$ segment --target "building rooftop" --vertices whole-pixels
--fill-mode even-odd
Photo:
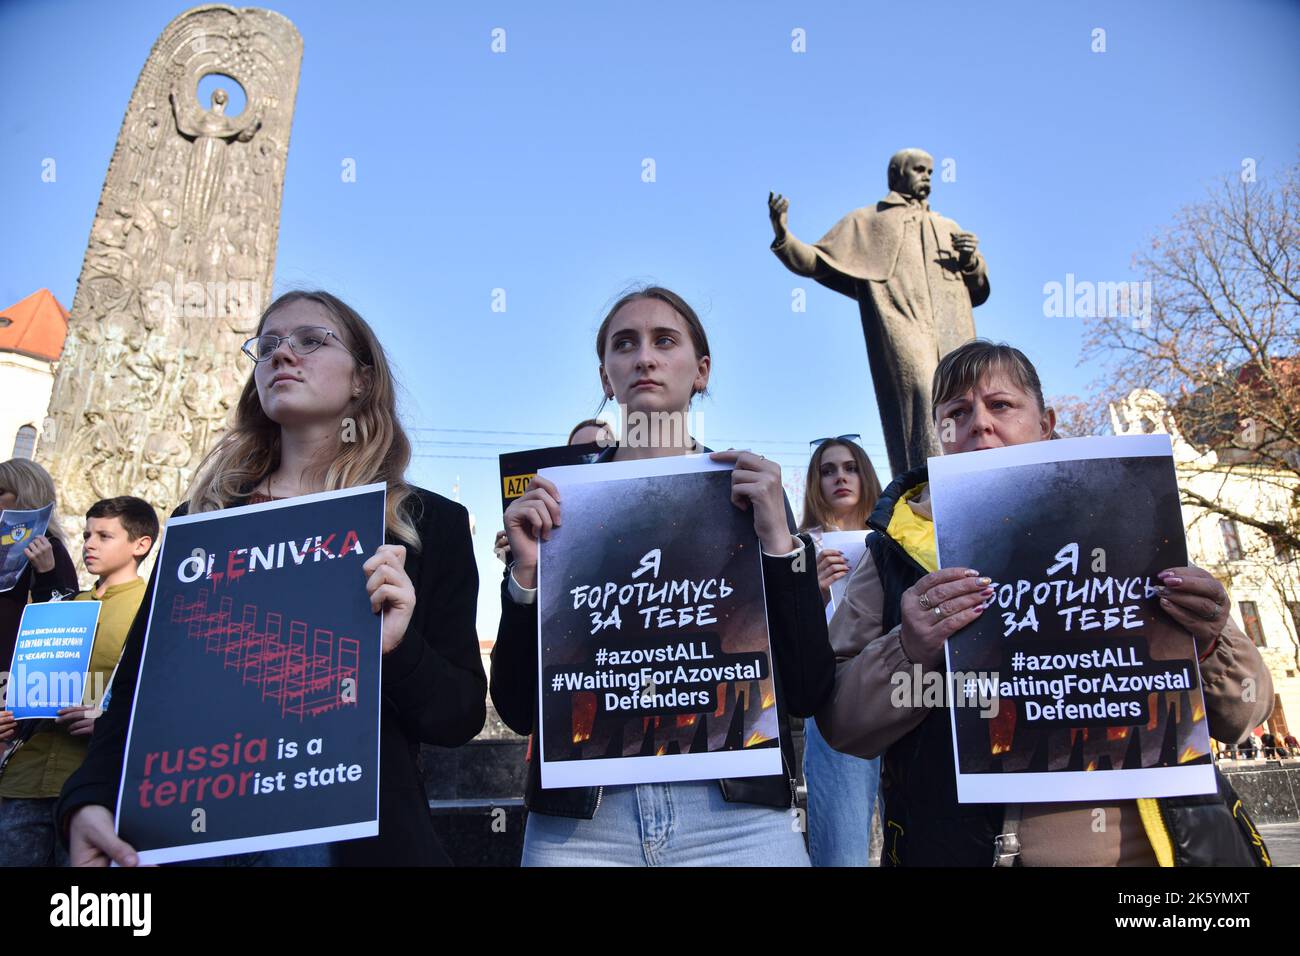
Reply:
[[[15,352],[50,362],[57,361],[61,354],[67,332],[69,314],[48,289],[42,288],[0,312],[0,351]]]

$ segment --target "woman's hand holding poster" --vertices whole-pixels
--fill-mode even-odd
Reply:
[[[940,567],[972,567],[993,580],[994,594],[982,616],[946,642],[959,801],[1008,803],[1121,799],[1215,792],[1207,725],[1193,638],[1158,607],[1159,572],[1188,562],[1169,436],[1151,435],[1048,441],[929,459],[929,477]]]
[[[163,536],[130,727],[117,814],[117,833],[138,850],[141,863],[161,863],[374,836],[378,831],[378,801],[381,617],[371,611],[362,565],[384,541],[385,485],[373,485],[169,519]]]
[[[825,608],[828,622],[842,600],[852,573],[857,567],[866,551],[866,541],[869,531],[826,532],[821,537],[821,546],[825,549],[833,549],[840,552],[850,571],[832,583],[830,587],[830,599]]]
[[[731,467],[700,456],[544,468],[538,473],[556,484],[561,494],[562,521],[540,545],[539,570],[540,777],[547,788],[780,774],[781,759],[760,550],[751,514],[731,504]]]
[[[31,510],[6,509],[0,513],[0,592],[12,590],[29,563],[25,551],[36,537],[45,534],[54,505],[49,504],[39,509]]]

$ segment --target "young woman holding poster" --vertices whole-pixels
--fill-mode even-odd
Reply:
[[[1233,814],[1218,796],[1078,803],[1030,803],[1016,810],[993,804],[957,803],[952,730],[947,709],[896,700],[896,676],[912,679],[915,667],[943,671],[945,641],[979,617],[993,589],[977,569],[955,567],[938,570],[926,467],[896,477],[884,492],[869,522],[874,534],[829,628],[838,662],[834,692],[817,714],[818,723],[832,747],[862,757],[883,756],[881,798],[885,838],[882,865],[988,866],[994,863],[996,838],[1007,832],[1016,836],[1000,843],[1000,865],[1065,866],[1257,864],[1260,858],[1243,838]],[[1038,373],[1023,353],[1011,347],[974,339],[945,356],[938,364],[932,387],[933,414],[945,455],[1047,440],[1054,435],[1055,413],[1045,405]],[[1228,597],[1219,582],[1198,567],[1178,567],[1159,572],[1162,612],[1195,639],[1210,733],[1226,743],[1238,740],[1269,716],[1273,699],[1271,679],[1256,647],[1230,622]]]
[[[795,536],[778,465],[750,451],[713,452],[714,460],[732,463],[732,504],[750,512],[760,542],[785,772],[777,776],[635,785],[542,789],[537,758],[530,762],[526,792],[529,811],[523,855],[523,865],[809,865],[802,835],[793,815],[793,749],[786,715],[808,715],[829,691],[834,665],[827,638],[811,540]],[[708,342],[697,314],[677,294],[653,286],[621,297],[605,316],[595,342],[605,399],[616,399],[625,410],[621,443],[601,455],[608,462],[703,452],[683,427],[670,429],[673,438],[651,442],[629,441],[629,416],[669,415],[684,421],[694,397],[705,392],[712,364]],[[563,504],[553,483],[539,477],[506,511],[505,522],[514,559],[502,582],[502,620],[493,656],[491,693],[503,721],[522,735],[534,732],[538,717],[538,622],[536,602],[538,542],[562,522]]]
[[[367,591],[374,612],[382,611],[383,689],[380,730],[379,836],[325,847],[283,851],[237,862],[360,865],[435,865],[449,862],[435,837],[416,760],[420,742],[455,747],[475,737],[485,721],[486,680],[481,664],[475,627],[477,576],[465,508],[403,480],[411,449],[396,412],[395,384],[385,352],[368,324],[348,305],[327,292],[289,292],[272,302],[244,350],[255,365],[237,404],[233,425],[200,466],[180,515],[385,481],[387,485],[386,542],[372,553],[355,585]],[[128,639],[113,686],[113,703],[98,721],[86,761],[63,788],[56,815],[68,832],[73,865],[136,864],[135,851],[114,834],[113,815],[153,586],[152,579]]]
[[[871,828],[879,782],[879,759],[865,760],[833,750],[818,731],[814,717],[804,721],[803,771],[807,789],[808,819],[808,848],[813,867],[868,866]],[[866,521],[882,491],[867,453],[854,441],[856,434],[817,440],[807,470],[802,529],[810,533],[818,547],[817,575],[824,599],[829,601],[831,584],[849,574],[849,566],[842,551],[822,545],[824,532],[867,529]]]

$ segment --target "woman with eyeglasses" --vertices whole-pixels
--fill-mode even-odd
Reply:
[[[810,716],[804,723],[803,771],[807,789],[809,852],[813,867],[868,867],[871,828],[879,782],[879,759],[866,760],[832,750]],[[870,459],[858,443],[859,434],[815,439],[806,478],[802,528],[812,536],[818,547],[817,571],[824,602],[829,603],[831,585],[851,572],[843,551],[822,545],[824,532],[865,531],[868,518],[882,489]]]
[[[829,691],[834,669],[815,573],[811,541],[796,536],[777,465],[756,453],[732,451],[713,453],[713,459],[733,463],[731,505],[750,512],[760,545],[784,772],[771,776],[631,785],[542,789],[537,759],[530,762],[525,798],[529,810],[522,861],[524,866],[808,866],[802,835],[791,816],[794,795],[793,746],[787,718],[808,715]],[[676,292],[651,286],[622,296],[606,314],[595,339],[603,393],[625,408],[621,443],[605,450],[597,461],[624,461],[704,452],[684,427],[667,429],[658,442],[637,443],[628,424],[636,416],[686,416],[695,396],[706,391],[712,364],[707,336],[695,311]],[[538,715],[538,617],[536,598],[539,542],[563,521],[563,504],[554,483],[535,477],[527,492],[508,507],[504,518],[513,560],[502,582],[502,617],[493,656],[491,694],[501,718],[520,735],[535,731]]]
[[[386,540],[364,564],[355,586],[366,589],[373,611],[383,614],[378,837],[251,856],[232,861],[252,865],[437,865],[449,862],[434,834],[417,760],[421,742],[453,748],[472,739],[484,724],[486,687],[475,627],[477,577],[466,508],[404,480],[412,449],[397,416],[394,379],[382,346],[362,316],[332,294],[319,292],[287,292],[269,306],[243,350],[255,363],[237,404],[233,424],[200,465],[185,502],[174,514],[215,510],[384,481],[387,485]],[[153,586],[152,579],[118,666],[112,704],[97,723],[86,760],[63,789],[55,814],[67,831],[73,865],[136,864],[136,852],[113,832],[113,814]],[[357,441],[345,441],[344,419],[354,422]]]

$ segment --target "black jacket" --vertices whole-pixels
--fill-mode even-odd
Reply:
[[[881,866],[992,866],[995,840],[1002,828],[1004,807],[1000,804],[962,804],[958,802],[950,715],[946,707],[934,707],[922,722],[883,752],[881,774],[882,827],[885,834]],[[1176,865],[1257,866],[1267,860],[1266,847],[1226,779],[1216,770],[1219,794],[1156,799]],[[901,594],[928,572],[886,533],[895,506],[907,492],[928,480],[924,465],[896,478],[883,493],[869,519],[868,552],[875,563],[884,591],[882,631],[887,633],[901,622]]]
[[[486,679],[482,666],[475,625],[478,580],[466,508],[441,496],[416,487],[408,502],[422,545],[418,553],[408,547],[405,568],[416,592],[416,604],[404,640],[383,659],[380,740],[379,835],[336,844],[336,863],[363,866],[446,865],[449,861],[436,839],[417,760],[420,742],[453,748],[469,741],[482,729],[486,714]],[[85,761],[64,786],[55,811],[64,834],[70,813],[82,805],[99,804],[114,810],[123,766],[127,732],[156,572],[156,566],[129,635],[114,682],[113,702],[96,724]],[[386,543],[402,544],[389,533]],[[172,516],[187,513],[183,503]]]
[[[796,764],[788,717],[813,715],[833,687],[835,662],[827,634],[824,606],[816,575],[816,553],[811,539],[801,535],[803,571],[795,571],[796,559],[762,556],[775,691],[778,700],[780,747],[786,772],[779,775],[718,780],[725,800],[788,809],[794,802]],[[498,713],[510,728],[521,734],[534,733],[538,720],[538,606],[516,604],[509,594],[506,577],[501,584],[502,615],[492,658],[491,696]],[[527,773],[525,800],[529,811],[588,820],[597,812],[602,787],[540,788],[540,759],[535,752]],[[787,518],[793,531],[795,526],[787,501]],[[598,461],[612,458],[611,448]]]

